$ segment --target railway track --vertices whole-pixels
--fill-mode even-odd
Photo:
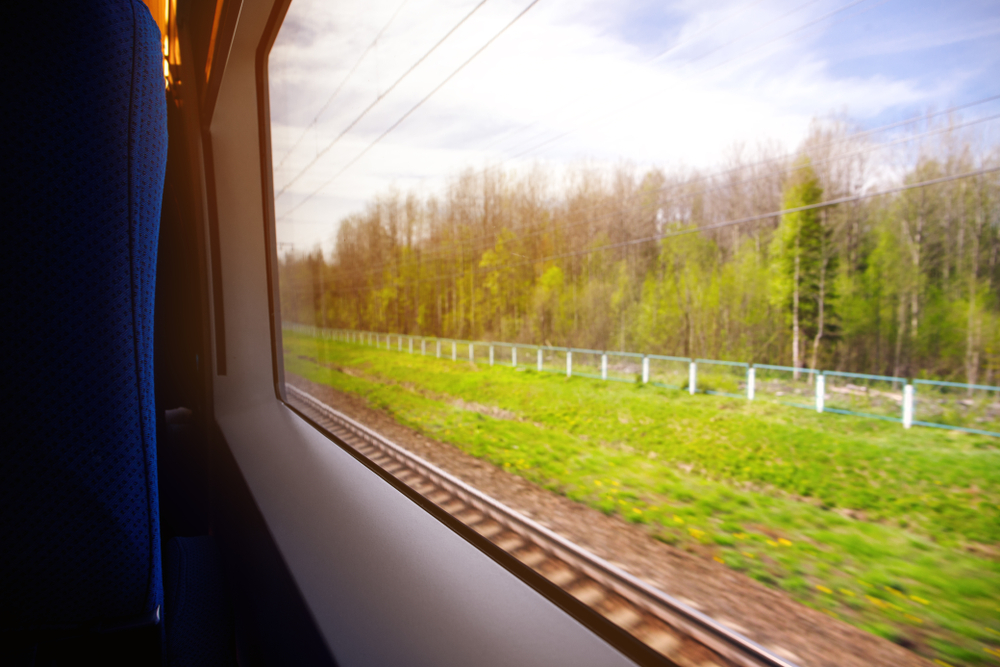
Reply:
[[[776,655],[731,629],[585,550],[548,529],[514,511],[294,386],[286,385],[289,402],[297,409],[373,463],[465,525],[650,648],[663,664],[684,667],[798,667],[793,663]]]

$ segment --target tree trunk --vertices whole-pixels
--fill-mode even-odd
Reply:
[[[979,352],[977,306],[976,302],[978,281],[978,269],[980,245],[980,239],[983,223],[983,212],[980,198],[980,204],[977,208],[975,230],[972,241],[972,253],[969,280],[969,299],[967,331],[966,370],[967,383],[977,384],[979,361]],[[971,397],[972,392],[971,387],[968,392]]]
[[[893,375],[900,378],[901,368],[901,360],[902,344],[905,328],[905,315],[906,303],[904,295],[900,295],[898,306],[897,333],[895,348],[894,368]]]
[[[793,379],[798,380],[800,376],[800,336],[799,313],[800,289],[800,266],[799,243],[799,236],[797,231],[796,236],[794,267],[793,294],[793,334],[792,351],[793,361],[792,365],[794,369],[793,374]]]
[[[816,371],[817,365],[818,349],[823,336],[825,324],[825,276],[827,263],[824,249],[821,259],[818,304],[818,328],[817,333],[813,342],[813,347],[811,363],[811,369]]]

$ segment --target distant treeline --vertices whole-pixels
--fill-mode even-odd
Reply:
[[[722,171],[676,173],[580,167],[559,178],[539,167],[524,175],[492,169],[460,173],[441,196],[423,198],[391,191],[340,222],[333,255],[288,253],[280,261],[281,311],[285,320],[330,327],[644,352],[988,383],[1000,382],[1000,303],[997,298],[1000,244],[1000,180],[995,172],[835,205],[711,228],[720,223],[979,170],[998,164],[998,150],[954,129],[952,125],[924,125],[894,151],[847,132],[843,124],[816,126],[794,156],[760,149],[750,160],[737,150]]]

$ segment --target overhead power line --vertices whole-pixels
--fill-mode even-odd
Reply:
[[[533,0],[525,8],[465,61],[403,115],[336,173],[294,206],[283,214],[282,217],[289,215],[335,180],[343,173],[357,162],[385,137],[394,130],[478,56],[541,0]]]
[[[352,129],[383,99],[395,89],[397,85],[401,82],[422,63],[477,11],[489,0],[482,0],[436,43],[394,82],[367,107],[304,167],[275,194],[276,199],[285,193],[291,185],[298,181],[304,174],[344,136]]]
[[[371,50],[375,48],[379,41],[409,0],[403,0],[387,22],[368,46],[363,52],[345,77],[316,113],[314,117],[288,151],[284,155],[275,169],[280,169],[301,143],[312,127],[316,125],[320,117],[334,100]]]

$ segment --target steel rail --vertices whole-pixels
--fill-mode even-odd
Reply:
[[[289,396],[333,423],[332,433],[343,439],[344,434],[358,438],[368,445],[429,482],[507,530],[521,537],[528,545],[536,547],[629,603],[733,664],[742,667],[799,667],[794,663],[783,658],[712,618],[628,573],[501,503],[337,410],[297,387],[286,385]],[[466,511],[449,511],[456,519]],[[435,493],[421,493],[429,498]],[[415,483],[403,482],[412,488]]]

